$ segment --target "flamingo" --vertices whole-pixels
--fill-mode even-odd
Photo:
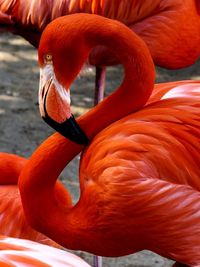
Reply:
[[[27,162],[27,159],[13,154],[6,153],[0,152],[0,173],[1,171],[0,180],[0,200],[1,198],[0,207],[0,234],[7,236],[14,237],[36,241],[41,243],[50,245],[59,248],[61,247],[57,243],[31,228],[25,218],[22,205],[20,196],[17,184],[19,175],[21,171]],[[66,195],[67,199],[63,198],[63,202],[70,203],[71,201],[70,197]],[[62,184],[59,182],[58,186],[61,192],[59,195],[62,197]]]
[[[42,35],[39,48],[39,62],[41,69],[39,99],[41,116],[62,134],[56,133],[45,140],[35,151],[21,172],[19,179],[19,188],[25,215],[31,226],[67,248],[75,250],[83,250],[98,255],[115,257],[130,254],[144,249],[148,249],[182,264],[194,267],[200,266],[200,224],[200,184],[199,180],[200,170],[200,81],[182,81],[154,85],[155,73],[153,61],[145,43],[127,27],[119,22],[96,15],[82,14],[74,14],[56,19],[47,26]],[[71,113],[69,88],[82,66],[92,48],[97,45],[105,45],[117,55],[125,70],[124,80],[117,90],[89,111],[75,120]],[[62,170],[84,147],[80,165],[80,199],[75,205],[62,206],[55,197],[57,177]],[[70,140],[61,135],[69,136]],[[90,143],[85,148],[85,143]]]
[[[29,266],[29,267],[33,266],[37,267],[42,266],[55,267],[89,267],[89,265],[83,260],[77,256],[71,253],[44,245],[29,240],[13,238],[4,236],[0,236],[0,266],[10,267]]]
[[[1,31],[9,30],[14,33],[21,35],[37,48],[41,34],[44,29],[49,22],[60,16],[82,12],[96,14],[121,21],[140,36],[145,41],[149,48],[155,64],[159,66],[171,69],[176,69],[186,67],[191,65],[196,61],[200,54],[200,4],[199,0],[138,0],[127,1],[123,0],[51,0],[38,1],[36,0],[0,0],[0,15]],[[96,66],[95,97],[95,105],[98,102],[97,97],[102,100],[104,93],[104,88],[106,72],[106,66],[119,63],[118,58],[103,46],[99,46],[91,51],[89,58],[89,63]]]
[[[0,0],[0,20],[1,26],[8,26],[10,31],[12,31],[23,36],[37,47],[42,32],[49,22],[60,16],[82,12],[96,14],[121,21],[139,35],[147,44],[154,60],[157,65],[166,67],[171,69],[185,67],[194,63],[198,57],[200,53],[199,43],[200,39],[200,4],[199,0],[189,0],[185,1],[179,0],[138,0],[127,1],[121,0],[111,0],[107,1],[103,0],[49,0],[40,1],[34,0]],[[105,54],[100,47],[92,53],[89,60],[92,64],[101,66],[119,63],[118,59],[106,49]]]

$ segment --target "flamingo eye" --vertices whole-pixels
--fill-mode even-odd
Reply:
[[[52,55],[50,54],[46,54],[44,58],[45,63],[48,64],[52,64]]]

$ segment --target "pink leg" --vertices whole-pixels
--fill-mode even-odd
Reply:
[[[102,258],[103,257],[94,255],[93,258],[93,266],[96,267],[102,267],[103,266],[102,263]]]
[[[96,67],[96,71],[95,88],[94,105],[96,105],[101,101],[103,100],[104,96],[105,83],[106,71],[106,67]]]
[[[96,67],[96,71],[95,88],[94,102],[94,106],[96,105],[103,100],[104,96],[105,83],[106,71],[106,67]],[[94,255],[93,258],[93,266],[96,267],[102,267],[102,257]]]

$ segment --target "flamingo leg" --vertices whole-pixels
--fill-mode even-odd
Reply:
[[[100,102],[103,100],[104,96],[105,83],[106,73],[106,68],[105,66],[103,67],[96,67],[96,71],[95,86],[94,102],[94,106],[95,106]],[[102,258],[103,257],[94,255],[93,258],[93,266],[96,267],[102,267]]]
[[[95,105],[96,105],[101,101],[103,100],[104,96],[105,83],[106,73],[106,67],[105,66],[101,67],[96,67],[96,71],[95,86],[94,104]]]
[[[102,263],[102,258],[103,257],[94,255],[93,258],[93,266],[96,267],[102,267],[103,266]]]

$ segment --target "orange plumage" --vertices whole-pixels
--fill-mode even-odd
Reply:
[[[55,134],[47,139],[34,153],[21,173],[19,181],[19,187],[25,214],[31,225],[67,248],[85,250],[98,255],[111,256],[119,256],[129,254],[144,249],[152,250],[164,256],[194,267],[200,266],[200,235],[200,196],[199,192],[200,184],[199,180],[200,170],[200,82],[184,81],[154,85],[155,74],[153,62],[146,46],[132,31],[119,22],[94,15],[79,14],[60,18],[48,25],[43,34],[39,49],[39,61],[41,69],[41,75],[48,72],[46,84],[43,77],[40,90],[40,109],[46,117],[49,109],[54,111],[57,118],[62,107],[70,111],[68,95],[66,99],[63,90],[68,91],[70,86],[92,48],[96,45],[103,44],[112,50],[119,58],[125,69],[125,76],[122,84],[116,91],[87,113],[79,118],[78,122],[90,141],[90,145],[86,147],[82,155],[80,169],[80,184],[81,194],[78,203],[74,206],[62,207],[54,196],[55,182],[59,174],[69,161],[82,150],[83,146],[67,140],[59,134]],[[58,96],[55,104],[48,96],[52,90],[57,90]],[[52,56],[52,63],[44,62],[47,54]],[[67,43],[62,41],[68,39]]]
[[[200,27],[199,4],[199,0],[189,0],[185,1],[181,0],[128,0],[72,0],[46,0],[42,1],[32,0],[0,0],[0,23],[5,25],[0,30],[8,30],[21,35],[37,47],[38,45],[41,33],[49,22],[60,16],[82,12],[96,14],[121,21],[129,27],[141,37],[145,41],[149,48],[156,64],[168,68],[179,68],[188,66],[194,63],[200,54],[199,42],[200,44]],[[102,47],[99,47],[91,53],[89,60],[91,64],[98,65],[107,65],[119,63],[118,59],[109,51]]]
[[[0,267],[17,267],[21,266],[32,267],[42,267],[46,266],[51,267],[90,267],[87,263],[77,256],[76,256],[71,253],[44,245],[42,245],[32,241],[2,236],[0,236]]]
[[[31,228],[25,218],[23,210],[20,196],[17,184],[20,173],[22,169],[25,165],[27,161],[26,159],[18,156],[6,153],[0,153],[0,200],[0,234],[8,236],[33,240],[41,243],[50,245],[56,247],[60,247],[57,243]],[[67,198],[66,202],[69,203],[71,200]],[[62,187],[61,183],[59,186]]]

